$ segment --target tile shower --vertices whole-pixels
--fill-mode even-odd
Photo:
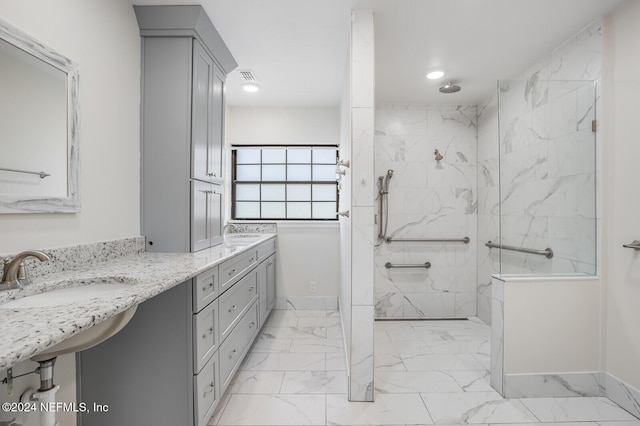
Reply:
[[[376,107],[375,162],[376,177],[383,175],[390,169],[395,171],[389,185],[387,238],[470,238],[470,244],[455,242],[430,242],[426,243],[378,241],[375,253],[376,314],[377,318],[467,317],[476,315],[476,291],[477,169],[477,114],[475,106],[412,106],[391,105]],[[431,269],[386,269],[384,263],[419,264],[427,261],[432,263]],[[436,161],[435,149],[444,157]]]

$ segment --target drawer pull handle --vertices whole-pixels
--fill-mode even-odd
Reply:
[[[211,383],[205,390],[203,394],[203,398],[205,398],[211,393],[215,390],[215,387],[213,383]]]
[[[236,349],[234,349],[230,352],[229,359],[231,359],[235,356],[237,352]]]
[[[250,286],[252,287],[249,287],[248,291],[251,292],[254,290],[254,286]]]
[[[212,288],[213,288],[214,285],[212,281],[211,283],[203,287],[202,286],[202,291],[207,291],[207,289]]]
[[[236,269],[234,269],[230,271],[229,274],[230,275],[234,275],[232,274],[236,273]]]
[[[255,322],[251,322],[249,325],[249,329],[252,329],[256,324]]]
[[[254,257],[252,257],[248,260],[251,262],[255,261],[254,260]]]
[[[232,311],[236,310],[237,306],[236,308],[236,305],[233,305],[228,311],[228,312],[232,312]]]
[[[268,264],[269,266],[273,265],[273,262],[269,262]]]
[[[208,335],[213,335],[214,333],[214,329],[212,326],[210,329],[209,327],[208,334],[203,334],[202,337],[204,339],[206,339]]]

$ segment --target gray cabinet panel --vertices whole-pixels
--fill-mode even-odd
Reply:
[[[211,140],[214,131],[213,114],[213,61],[198,41],[193,40],[193,71],[192,94],[192,127],[191,132],[192,142],[191,146],[192,152],[192,161],[191,178],[207,181],[215,174],[219,175],[211,169]]]
[[[77,362],[79,388],[77,400],[93,406],[93,402],[110,406],[108,413],[80,413],[79,426],[149,425],[160,426],[190,426],[194,424],[192,335],[191,292],[191,280],[139,304],[137,311],[129,323],[117,334],[94,348],[78,353]]]

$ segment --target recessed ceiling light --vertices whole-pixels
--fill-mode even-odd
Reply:
[[[436,80],[441,78],[444,76],[444,72],[439,70],[435,70],[435,71],[430,72],[425,76],[429,79],[432,80]]]
[[[247,92],[253,93],[258,91],[260,90],[260,86],[258,84],[254,83],[246,83],[242,84],[242,89]]]

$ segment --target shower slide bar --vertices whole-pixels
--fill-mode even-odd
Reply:
[[[388,269],[395,268],[421,268],[428,269],[432,266],[430,262],[426,262],[423,264],[393,264],[389,262],[386,262],[384,266]]]
[[[551,248],[547,248],[544,250],[540,250],[524,248],[506,245],[496,244],[490,241],[489,241],[484,245],[490,248],[497,248],[525,253],[538,255],[542,255],[550,259],[553,258],[553,251]]]
[[[470,238],[465,236],[466,237],[460,238],[402,238],[394,238],[390,237],[386,238],[386,243],[399,242],[461,242],[467,245],[470,241]]]
[[[32,174],[37,175],[41,178],[45,178],[46,177],[51,175],[42,171],[39,172],[22,170],[16,169],[6,168],[0,167],[0,171],[5,171],[19,173],[28,174]]]

